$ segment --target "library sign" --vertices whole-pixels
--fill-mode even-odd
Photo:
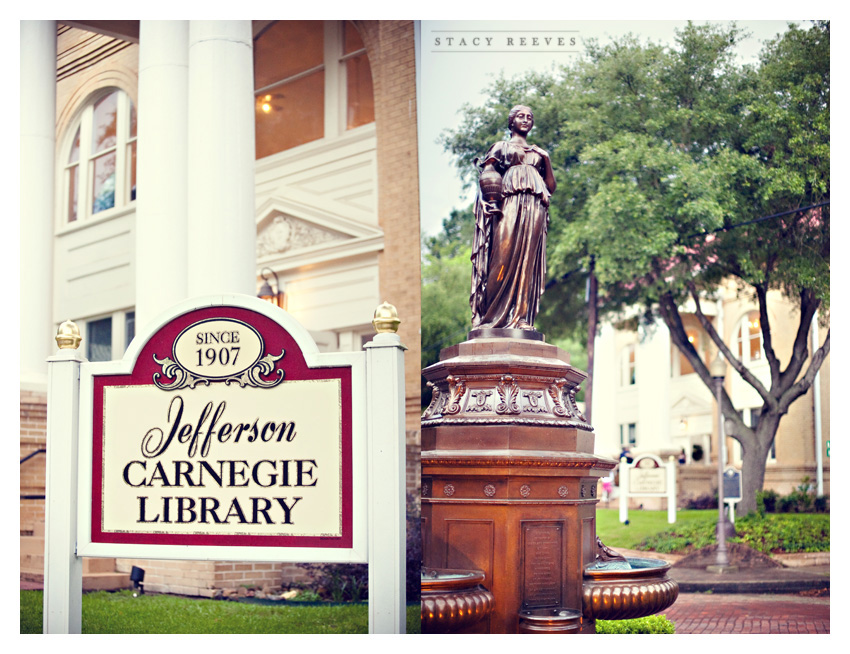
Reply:
[[[91,406],[90,543],[181,546],[351,548],[353,528],[353,466],[352,365],[309,365],[308,356],[319,357],[311,338],[303,350],[306,332],[297,324],[290,326],[302,331],[298,340],[262,307],[223,305],[196,307],[167,320],[135,349],[132,370],[117,375],[100,370],[90,378]]]

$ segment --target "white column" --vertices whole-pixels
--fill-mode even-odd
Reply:
[[[81,633],[82,558],[76,556],[77,528],[77,484],[80,364],[83,360],[76,349],[62,349],[49,360],[49,384],[48,388],[45,529],[45,562],[43,608],[43,633]]]
[[[141,328],[163,311],[188,297],[187,228],[188,126],[188,49],[189,21],[143,20],[140,24],[138,142],[138,189],[135,247],[136,251],[136,321]]]
[[[397,634],[406,632],[406,581],[405,454],[404,377],[403,345],[396,333],[379,333],[366,345],[368,409],[369,453],[368,484],[368,543],[369,633]]]
[[[677,500],[678,497],[676,485],[677,473],[677,465],[676,460],[673,456],[669,456],[667,461],[666,468],[668,491],[667,497],[668,521],[669,524],[675,524],[676,520]]]
[[[616,394],[620,383],[619,375],[620,371],[615,342],[615,330],[609,323],[603,323],[598,331],[595,342],[592,401],[592,417],[595,436],[595,453],[607,456],[616,455],[620,453],[618,407]]]
[[[669,331],[660,319],[648,331],[641,327],[642,339],[636,349],[636,363],[638,374],[638,449],[642,451],[655,451],[672,446],[670,435],[671,342]]]
[[[188,296],[216,293],[233,293],[256,294],[256,232],[254,208],[254,115],[252,34],[250,21],[190,21],[189,33],[188,218]]]
[[[628,522],[628,517],[629,465],[625,457],[621,457],[619,463],[619,522],[624,523]]]
[[[47,359],[53,352],[52,280],[55,168],[56,59],[56,21],[21,21],[20,167],[20,371],[22,388],[45,391],[47,382]]]
[[[816,491],[819,496],[824,494],[823,458],[822,435],[821,399],[820,380],[820,370],[814,377],[813,388],[813,405],[814,419],[815,439],[814,446],[815,450],[816,472]],[[811,320],[812,334],[812,345],[811,347],[812,357],[821,345],[818,330],[818,313],[816,310]]]

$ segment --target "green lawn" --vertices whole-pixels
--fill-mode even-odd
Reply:
[[[674,526],[667,523],[667,511],[630,510],[628,514],[629,524],[625,525],[619,522],[619,510],[598,508],[596,514],[597,524],[596,528],[598,536],[606,546],[617,548],[638,549],[638,545],[646,538]],[[714,520],[716,525],[717,510],[681,510],[676,513],[676,525],[680,525],[703,521]]]
[[[133,633],[180,634],[329,634],[368,634],[368,607],[364,603],[326,606],[317,605],[299,606],[294,603],[278,606],[252,604],[204,599],[194,599],[165,595],[144,595],[134,598],[129,590],[114,593],[98,592],[84,594],[82,600],[82,631],[86,634],[129,634]],[[22,634],[42,633],[43,591],[20,591],[20,628]],[[407,606],[407,633],[420,633],[420,606]]]

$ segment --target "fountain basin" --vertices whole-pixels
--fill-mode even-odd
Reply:
[[[639,618],[657,613],[671,606],[677,598],[679,590],[677,582],[669,577],[670,564],[662,560],[645,558],[626,558],[629,569],[624,569],[619,561],[612,561],[610,566],[604,563],[594,563],[585,567],[583,585],[583,615],[586,620],[615,620]]]
[[[421,617],[422,633],[462,633],[483,620],[493,609],[494,595],[481,585],[486,575],[480,570],[465,570],[441,568],[423,568],[421,575]]]

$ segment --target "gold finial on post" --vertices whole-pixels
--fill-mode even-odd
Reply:
[[[387,302],[384,302],[376,308],[372,323],[374,328],[377,333],[397,333],[400,322],[396,308]]]
[[[60,325],[55,339],[60,349],[77,349],[82,339],[80,334],[80,330],[74,322],[67,320]]]

